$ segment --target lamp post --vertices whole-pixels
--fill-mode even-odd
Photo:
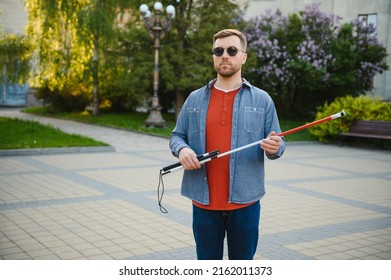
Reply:
[[[165,122],[161,114],[161,110],[162,108],[160,104],[158,95],[159,81],[159,57],[160,41],[164,36],[166,32],[170,29],[172,20],[175,16],[175,10],[174,6],[170,5],[166,7],[167,18],[163,18],[162,15],[163,5],[159,2],[155,2],[154,7],[154,17],[151,17],[151,12],[146,4],[142,4],[140,7],[140,11],[143,16],[145,25],[148,30],[150,35],[154,41],[154,57],[153,80],[153,87],[152,106],[148,117],[145,122],[145,126],[163,127],[165,126]]]

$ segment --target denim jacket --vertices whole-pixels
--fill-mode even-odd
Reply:
[[[281,132],[275,107],[271,98],[265,91],[253,86],[243,78],[242,88],[235,97],[233,108],[231,143],[231,150],[265,138],[274,130],[277,134]],[[264,153],[270,159],[276,159],[283,155],[285,148],[285,139],[276,154],[272,155],[264,152],[258,145],[230,154],[230,167],[229,202],[244,204],[254,202],[262,198],[265,193],[264,180]],[[190,147],[197,154],[203,154],[211,151],[206,151],[206,120],[211,91],[216,78],[203,87],[192,92],[186,100],[178,117],[176,125],[170,136],[170,148],[174,156],[178,157],[181,148]],[[205,166],[196,170],[185,170],[182,181],[181,194],[197,202],[205,205],[209,205],[209,192]]]

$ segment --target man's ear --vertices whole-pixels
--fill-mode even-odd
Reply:
[[[242,63],[243,64],[245,64],[247,60],[247,53],[245,53],[244,56]]]

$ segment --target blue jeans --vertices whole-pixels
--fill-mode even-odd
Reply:
[[[193,205],[193,232],[196,244],[197,259],[202,260],[219,260],[223,259],[223,254],[225,234],[227,234],[228,256],[230,260],[252,260],[257,247],[259,232],[260,210],[260,202],[259,201],[249,206],[237,210],[223,211],[215,211],[202,209]]]

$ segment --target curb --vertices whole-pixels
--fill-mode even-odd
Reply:
[[[114,152],[116,151],[114,147],[110,146],[97,146],[95,147],[77,147],[55,148],[51,148],[29,149],[16,149],[4,150],[0,150],[0,156],[16,156],[37,155],[60,154],[81,153],[91,153],[110,152]]]

